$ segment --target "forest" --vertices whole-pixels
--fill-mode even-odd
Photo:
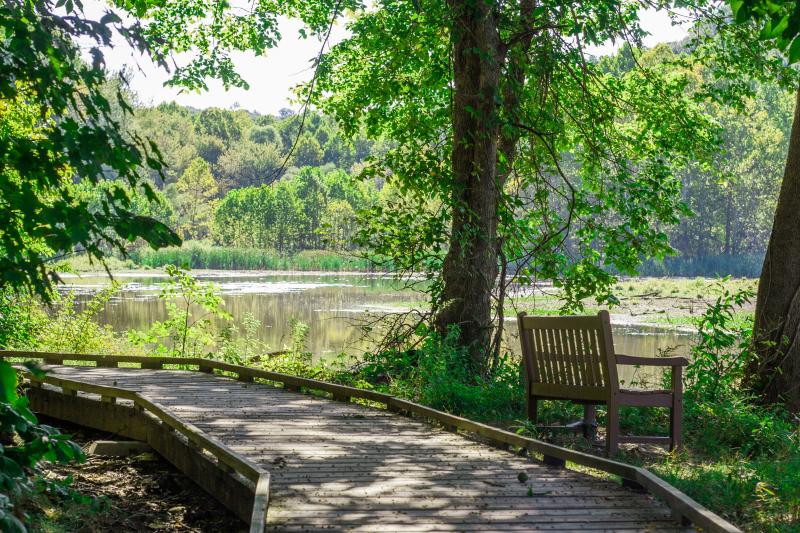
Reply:
[[[353,251],[361,248],[359,215],[369,218],[371,210],[396,200],[397,186],[385,176],[369,174],[369,163],[381,160],[393,144],[387,139],[370,140],[362,130],[353,137],[338,129],[335,120],[316,110],[304,118],[287,109],[277,116],[260,115],[240,109],[188,109],[173,103],[149,107],[136,105],[136,94],[125,94],[134,113],[122,116],[122,126],[155,142],[167,166],[163,177],[153,170],[148,176],[161,197],[157,207],[139,200],[141,214],[154,216],[171,227],[186,241],[205,241],[221,247],[258,249],[284,256],[306,250]],[[648,261],[638,268],[641,275],[716,276],[726,275],[755,277],[759,274],[782,176],[781,165],[788,144],[793,100],[791,92],[767,83],[754,82],[751,93],[734,107],[707,102],[703,111],[719,135],[713,161],[680,170],[681,198],[686,208],[677,223],[665,228],[673,253],[662,260]],[[691,55],[686,43],[676,42],[645,51],[637,60],[654,68],[663,68],[667,75],[680,76],[689,73],[682,56]],[[635,64],[629,48],[601,60],[603,71],[623,77]],[[710,66],[692,68],[687,90],[700,92],[713,75]],[[149,255],[147,265],[162,266],[156,254]]]
[[[800,531],[800,5],[790,0],[535,2],[301,0],[229,2],[8,0],[0,6],[0,512],[1,531],[220,530],[248,524],[252,532],[298,528],[471,529],[669,529],[691,525],[709,531]],[[210,95],[221,89],[272,90],[248,80],[243,56],[266,57],[292,38],[319,45],[306,79],[294,88],[296,107],[269,114],[244,109],[145,102],[132,83],[136,62],[116,72],[105,65],[115,47],[125,46],[167,74],[167,87]],[[654,14],[686,32],[680,39],[646,46],[645,20]],[[99,444],[145,453],[110,457],[95,453]],[[658,338],[650,354],[621,352],[646,346],[639,337]],[[288,37],[283,22],[298,23],[297,36]]]

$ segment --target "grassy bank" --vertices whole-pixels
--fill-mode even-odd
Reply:
[[[170,264],[187,266],[194,269],[266,270],[335,271],[372,271],[373,267],[368,259],[334,252],[317,250],[300,252],[294,255],[286,256],[271,251],[251,248],[238,248],[217,246],[206,243],[188,242],[181,247],[173,247],[156,250],[143,248],[132,251],[130,255],[134,264],[141,267],[158,268]]]

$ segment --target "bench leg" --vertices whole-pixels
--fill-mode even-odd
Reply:
[[[538,398],[534,396],[528,395],[527,398],[527,411],[528,419],[534,424],[538,423]]]
[[[682,419],[683,390],[682,375],[682,370],[679,366],[672,369],[672,393],[673,391],[672,405],[670,411],[670,451],[677,451],[681,449]]]
[[[679,396],[676,395],[673,399],[673,404],[670,410],[670,451],[678,451],[681,449],[682,441],[681,437],[682,429],[682,403]]]
[[[606,442],[606,450],[609,457],[617,454],[619,450],[619,407],[613,401],[608,403],[607,419]]]
[[[596,406],[593,404],[584,404],[584,415],[582,431],[583,431],[583,435],[586,439],[593,440],[595,434],[596,422]]]

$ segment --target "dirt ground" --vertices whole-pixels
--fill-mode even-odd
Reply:
[[[47,479],[62,480],[72,477],[67,494],[52,495],[40,503],[31,527],[31,531],[88,533],[103,532],[218,532],[233,533],[247,530],[246,525],[212,497],[156,453],[144,453],[132,457],[120,458],[87,455],[86,462],[72,465],[46,465],[45,470]],[[50,420],[45,422],[59,428],[85,449],[93,440],[115,440],[111,435]]]

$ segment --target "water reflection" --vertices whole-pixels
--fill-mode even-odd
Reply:
[[[247,312],[252,313],[262,324],[257,336],[273,350],[282,349],[290,343],[290,318],[297,318],[310,326],[307,348],[319,357],[341,352],[358,353],[370,348],[356,324],[370,313],[384,313],[406,309],[424,298],[418,293],[401,288],[397,282],[387,277],[367,275],[217,272],[197,273],[199,279],[213,281],[221,290],[226,309],[238,323]],[[116,330],[147,329],[152,322],[166,318],[165,304],[157,297],[165,276],[160,273],[115,276],[122,289],[109,303],[98,318],[102,323],[111,325]],[[653,356],[664,350],[673,350],[673,355],[687,355],[690,350],[691,335],[652,327],[622,325],[614,327],[616,351],[630,355]],[[110,283],[106,277],[68,278],[65,290],[74,290],[78,302],[84,302],[95,292]],[[651,382],[658,379],[658,373],[621,367],[621,378],[626,382],[645,375]],[[516,325],[511,318],[508,324],[507,344],[512,351],[519,353]]]

